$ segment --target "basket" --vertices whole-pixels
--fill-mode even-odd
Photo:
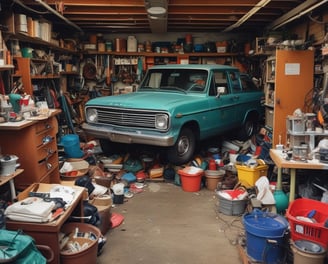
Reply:
[[[92,263],[96,263],[97,259],[98,245],[98,241],[101,234],[100,230],[96,227],[90,224],[82,223],[77,223],[67,223],[62,226],[61,232],[64,234],[69,236],[69,241],[67,241],[67,245],[64,245],[60,253],[61,263],[66,264]],[[80,249],[75,252],[70,250],[69,244],[79,245]],[[78,236],[74,235],[76,231],[78,231]]]
[[[321,245],[326,249],[328,245],[328,228],[324,226],[328,219],[328,204],[318,201],[310,199],[305,198],[295,199],[292,203],[290,203],[286,213],[286,217],[290,225],[291,238],[294,242],[301,239],[310,241],[315,242]],[[312,213],[315,220],[315,223],[304,221],[303,217],[307,217]]]

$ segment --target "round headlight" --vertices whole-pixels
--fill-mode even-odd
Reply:
[[[167,129],[168,127],[168,116],[164,114],[157,114],[155,118],[155,127],[158,129]]]
[[[86,113],[86,117],[88,122],[97,122],[98,117],[97,115],[97,111],[95,109],[91,108],[90,108],[88,109],[87,109]]]

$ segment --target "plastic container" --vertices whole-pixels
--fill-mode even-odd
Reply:
[[[306,198],[299,198],[290,203],[287,209],[286,213],[286,217],[290,225],[291,238],[295,241],[302,239],[317,243],[326,248],[328,244],[328,228],[324,226],[328,218],[328,204],[319,201]],[[315,222],[308,221],[304,221],[305,217],[307,220],[310,213]]]
[[[113,203],[116,204],[123,204],[124,200],[124,184],[122,183],[118,183],[114,184],[112,188],[113,192]]]
[[[69,264],[92,263],[97,263],[98,241],[101,235],[100,230],[96,227],[90,224],[73,222],[75,223],[70,223],[64,224],[61,230],[64,234],[69,234],[73,235],[77,227],[79,233],[91,234],[91,238],[77,237],[69,240],[77,242],[80,244],[86,243],[88,245],[83,249],[77,252],[73,253],[67,250],[62,250],[60,253],[60,264]]]
[[[255,209],[253,212],[245,214],[243,217],[243,222],[246,232],[246,244],[247,252],[248,256],[257,261],[269,264],[278,263],[282,263],[285,255],[284,248],[284,243],[286,231],[288,228],[288,222],[283,216]]]
[[[238,178],[241,183],[247,187],[251,186],[255,186],[255,182],[262,176],[267,176],[268,170],[268,165],[259,165],[253,168],[250,167],[245,165],[240,165],[236,164]]]
[[[292,116],[288,116],[287,119],[287,129],[294,133],[303,133],[305,130],[305,119],[302,117]]]
[[[123,204],[124,202],[124,194],[120,195],[114,194],[113,197],[113,203],[116,204]]]
[[[293,254],[294,258],[294,262],[292,263],[303,264],[323,264],[325,259],[326,251],[322,246],[316,243],[310,241],[304,240],[298,240],[291,243],[291,247]]]
[[[127,52],[137,52],[137,40],[135,36],[128,36],[127,43]]]
[[[60,145],[62,145],[66,154],[68,157],[69,158],[81,158],[84,154],[80,147],[80,145],[79,136],[75,134],[68,134],[64,136],[61,139]]]
[[[284,214],[285,210],[288,208],[289,202],[288,196],[287,196],[283,190],[275,190],[273,194],[275,202],[276,209],[278,214]]]
[[[187,192],[196,192],[200,190],[201,184],[201,179],[204,174],[204,171],[201,169],[196,167],[190,166],[183,169],[178,170],[178,173],[181,179],[181,185],[183,190]]]
[[[32,58],[33,56],[33,49],[29,47],[25,47],[21,49],[23,59],[24,58]]]

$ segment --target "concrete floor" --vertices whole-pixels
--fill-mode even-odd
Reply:
[[[236,245],[244,231],[240,216],[228,216],[218,213],[218,207],[215,192],[203,188],[198,192],[185,192],[178,186],[171,183],[161,182],[147,182],[143,192],[136,194],[131,198],[125,200],[123,204],[116,205],[111,211],[124,215],[124,222],[119,226],[108,231],[106,235],[107,242],[102,253],[98,258],[98,264],[116,263],[129,264],[139,263],[148,264],[175,264],[186,263],[191,264],[242,263],[238,250]]]

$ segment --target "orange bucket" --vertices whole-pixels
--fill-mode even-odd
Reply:
[[[187,192],[196,192],[200,190],[201,184],[201,180],[204,173],[205,172],[201,169],[196,167],[191,166],[180,170],[178,170],[179,177],[180,175],[182,189]]]

